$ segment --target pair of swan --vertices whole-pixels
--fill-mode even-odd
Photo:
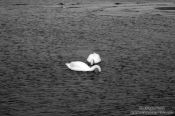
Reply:
[[[91,67],[86,64],[86,63],[79,61],[73,61],[69,63],[64,64],[70,69],[76,71],[95,71],[93,70],[98,69],[99,72],[101,72],[101,67],[99,65],[95,65]],[[92,65],[96,63],[97,63],[101,62],[101,58],[100,57],[97,53],[92,53],[94,54],[90,54],[87,59],[88,62]]]

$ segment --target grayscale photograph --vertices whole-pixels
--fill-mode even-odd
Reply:
[[[175,114],[175,0],[0,0],[0,116],[174,116]]]

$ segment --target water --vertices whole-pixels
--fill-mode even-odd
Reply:
[[[175,7],[158,7],[155,9],[162,10],[175,10]]]
[[[10,6],[10,8],[1,6],[0,19],[1,17],[1,23],[0,27],[1,31],[0,54],[0,99],[1,105],[0,114],[3,116],[9,115],[22,116],[56,116],[60,115],[64,116],[77,115],[127,115],[134,110],[138,110],[138,106],[164,106],[174,110],[173,107],[175,103],[173,89],[174,91],[174,51],[175,47],[174,34],[174,26],[175,22],[173,18],[169,18],[159,15],[146,14],[136,18],[100,16],[92,12],[73,12],[52,7],[19,7],[18,8]],[[102,72],[78,72],[69,70],[64,63],[77,60],[87,63],[86,59],[89,54],[95,52],[101,55],[102,62],[98,64],[102,67]]]

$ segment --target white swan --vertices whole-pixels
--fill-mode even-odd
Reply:
[[[70,69],[76,71],[93,71],[97,68],[100,73],[101,71],[101,67],[99,65],[95,65],[91,67],[89,67],[86,63],[79,61],[74,61],[72,62],[64,64]]]
[[[94,53],[89,55],[87,59],[88,62],[92,65],[95,63],[97,63],[101,62],[101,58],[100,58],[99,54],[98,54],[94,52]]]

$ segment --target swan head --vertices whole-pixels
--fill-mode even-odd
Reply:
[[[87,59],[88,62],[92,65],[96,63],[97,63],[101,62],[101,58],[100,58],[99,54],[98,54],[94,52],[94,53],[89,55]]]

